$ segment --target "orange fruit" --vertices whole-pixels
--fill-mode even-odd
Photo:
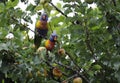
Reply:
[[[62,75],[62,73],[60,69],[56,67],[54,67],[53,70],[53,75],[57,77],[61,77]]]
[[[73,83],[82,83],[82,78],[81,77],[77,77],[73,79]]]

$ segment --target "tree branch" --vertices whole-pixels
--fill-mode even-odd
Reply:
[[[51,2],[49,2],[54,8],[64,16],[67,18],[68,16],[65,14],[58,8]],[[77,20],[73,22],[70,22],[75,25],[78,24],[82,25],[81,24],[81,22]]]
[[[66,80],[63,81],[68,81],[69,79],[69,78],[73,78],[74,76],[75,75],[75,76],[79,76],[83,78],[87,83],[89,83],[89,80],[82,74],[81,74],[80,70],[77,70],[73,69],[70,67],[61,63],[55,62],[57,64],[66,68],[67,69],[72,71],[76,73],[77,74],[74,74],[74,75],[70,77]]]
[[[81,71],[81,68],[77,65],[75,61],[67,51],[66,53],[70,58],[72,62],[73,60],[73,62],[78,69],[77,69],[76,73],[82,77],[87,83],[89,83],[89,80],[83,75],[82,75],[80,71]]]
[[[67,17],[69,17],[65,14],[58,8],[51,2],[49,2],[55,9],[63,15],[63,16]]]
[[[65,67],[65,68],[74,72],[75,72],[77,71],[73,69],[69,66],[65,65],[61,63],[55,62],[57,64],[63,67]]]
[[[81,76],[79,77],[81,77],[87,82],[85,83],[90,83],[90,82],[85,76],[80,73],[82,72],[80,72],[77,74]]]
[[[97,61],[97,58],[91,45],[91,44],[89,36],[89,32],[87,27],[86,25],[85,30],[86,40],[85,40],[87,47],[90,51],[92,56],[93,56],[94,60]]]
[[[78,65],[78,63],[77,65],[75,61],[68,52],[66,52],[66,56],[67,54],[73,63],[74,63],[78,70],[82,70],[81,69]]]
[[[116,5],[116,0],[112,0],[112,1],[114,5],[115,7]]]
[[[70,77],[63,81],[61,82],[63,83],[68,81],[77,76],[77,74],[75,74],[71,76]]]
[[[117,29],[119,35],[120,33],[120,22],[117,26]]]
[[[50,76],[48,77],[50,77],[54,80],[58,82],[62,82],[61,81],[60,79],[55,79],[52,73],[52,69],[54,68],[49,62],[49,61],[42,60],[44,61],[42,62],[45,62],[50,68],[50,73],[49,71]]]

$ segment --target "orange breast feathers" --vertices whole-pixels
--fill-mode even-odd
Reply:
[[[37,21],[35,26],[37,27],[35,28],[44,29],[48,29],[48,23],[45,21],[41,21],[39,20]]]
[[[46,40],[45,45],[46,49],[48,50],[52,50],[54,48],[55,42],[51,42],[50,40]]]

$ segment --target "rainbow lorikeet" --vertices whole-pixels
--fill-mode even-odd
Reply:
[[[45,41],[45,46],[47,50],[52,51],[53,47],[54,49],[55,43],[57,40],[57,34],[53,32],[48,40]]]
[[[48,21],[47,23],[48,19],[47,13],[46,15],[45,13],[41,15],[40,20],[37,21],[35,26],[35,30],[34,43],[36,49],[39,48],[39,47],[41,43],[42,38],[46,38],[48,30]]]

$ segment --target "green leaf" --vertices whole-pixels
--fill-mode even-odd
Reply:
[[[2,43],[0,45],[0,51],[3,50],[8,50],[9,49],[7,45],[8,44]]]
[[[72,9],[68,8],[67,8],[64,13],[65,14],[67,15],[68,14],[72,12]]]
[[[0,69],[2,65],[2,60],[0,58]]]
[[[21,18],[22,16],[25,12],[23,12],[20,8],[16,8],[14,12],[16,12],[13,14],[17,16],[15,17]]]
[[[57,3],[57,7],[60,8],[61,8],[61,3]]]
[[[118,80],[118,83],[120,82],[120,78],[119,74],[120,76],[120,71],[117,71],[115,75],[115,76]]]
[[[93,71],[89,71],[88,73],[92,78],[94,76],[94,72]]]
[[[33,21],[32,21],[30,16],[26,16],[25,18],[24,16],[24,20],[28,22],[33,23]]]
[[[33,12],[35,7],[37,7],[32,4],[28,5],[30,6],[27,6],[26,10],[29,11]]]
[[[3,12],[5,8],[5,7],[4,3],[0,3],[0,12]]]
[[[64,17],[63,16],[59,16],[59,17],[56,16],[51,19],[51,24],[55,25],[59,25],[57,24],[64,21]]]
[[[55,80],[51,80],[46,83],[60,83],[55,81],[53,81]]]
[[[8,26],[7,21],[8,19],[6,15],[4,14],[6,13],[1,13],[0,16],[1,20],[0,18],[0,26],[3,27],[8,28],[6,27],[4,26]]]
[[[15,0],[13,1],[9,0],[7,3],[7,8],[9,8],[17,6],[17,5],[19,2],[19,0]]]
[[[35,7],[35,11],[43,10],[41,9],[43,8],[42,5],[38,5],[40,6]]]
[[[72,2],[72,0],[63,0],[63,2]]]
[[[102,69],[103,68],[99,65],[95,65],[94,64],[93,69],[98,70]]]
[[[35,0],[35,3],[38,5],[40,2],[40,0]]]
[[[66,4],[62,7],[64,8],[68,7],[68,8],[72,6],[70,4]]]

